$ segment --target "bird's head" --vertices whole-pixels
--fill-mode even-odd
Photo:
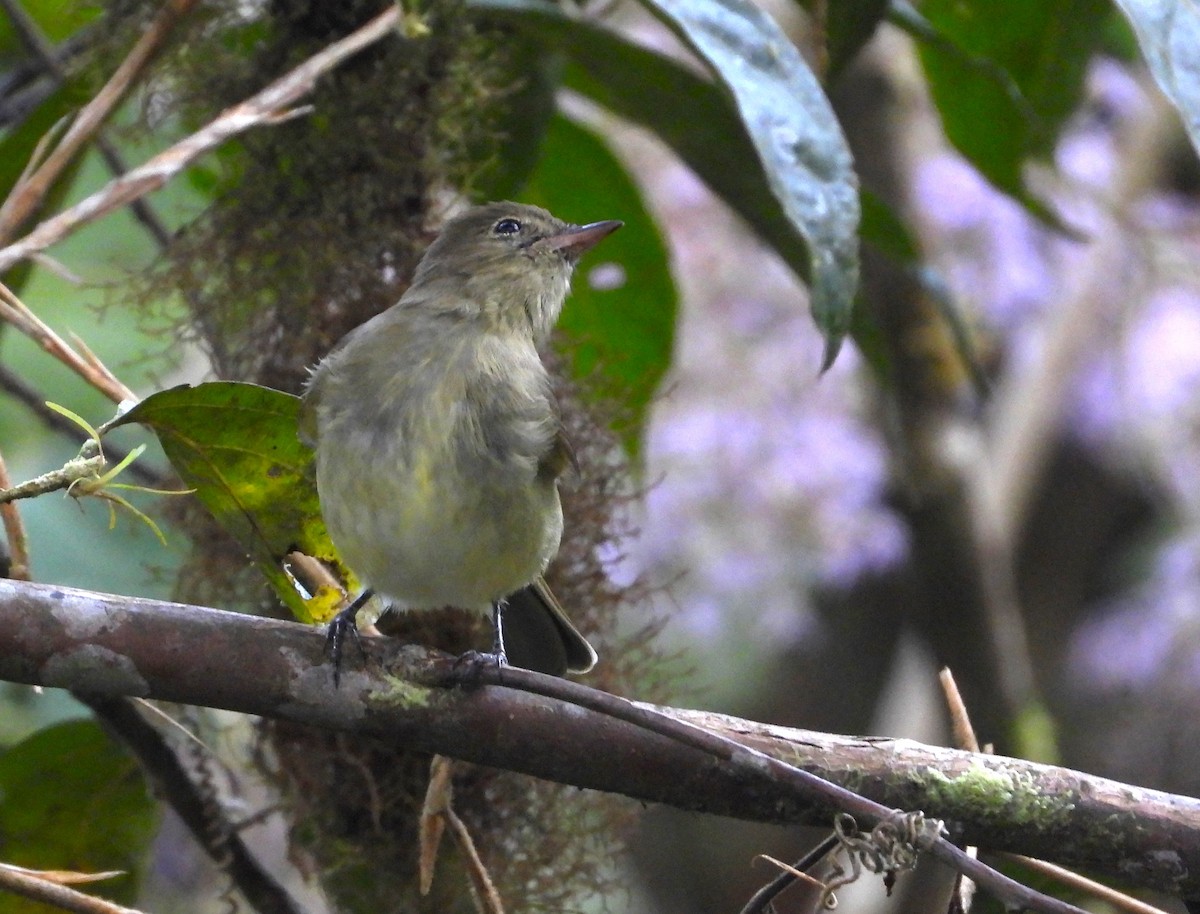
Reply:
[[[449,290],[462,296],[467,307],[478,304],[481,314],[505,323],[527,324],[539,343],[548,335],[562,308],[574,267],[584,253],[623,224],[618,221],[601,221],[582,226],[564,222],[538,206],[499,201],[475,207],[450,220],[422,258],[414,277],[413,289],[446,294]]]

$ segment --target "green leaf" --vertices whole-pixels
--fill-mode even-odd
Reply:
[[[84,890],[127,905],[136,900],[147,849],[157,827],[158,811],[136,762],[115,745],[93,721],[74,720],[47,727],[0,754],[0,844],[5,862],[30,868],[90,872],[122,869],[131,875],[92,884]],[[45,906],[5,896],[4,912],[45,912]]]
[[[477,201],[508,199],[518,196],[536,165],[547,127],[556,110],[555,95],[561,78],[561,62],[556,55],[547,55],[541,45],[526,36],[517,34],[508,39],[508,46],[505,50],[511,72],[523,74],[519,86],[498,105],[493,107],[496,113],[494,126],[501,139],[498,150],[477,176],[469,182]]]
[[[305,600],[284,568],[285,555],[298,550],[333,567],[350,592],[359,588],[354,576],[341,562],[324,528],[315,486],[312,451],[301,443],[296,432],[300,398],[258,385],[233,382],[215,382],[169,389],[149,396],[108,427],[137,422],[154,430],[175,470],[220,523],[239,542],[298,620],[309,623],[327,621],[342,597],[334,588],[325,588]]]
[[[1200,153],[1200,7],[1192,0],[1115,0],[1132,25],[1140,48],[1158,85],[1178,111],[1194,148]]]
[[[826,43],[829,62],[829,78],[834,77],[844,69],[857,53],[873,36],[879,24],[885,17],[890,0],[837,0],[826,4]]]
[[[568,17],[555,6],[535,0],[470,0],[473,7],[495,20],[524,27],[552,48],[561,48],[569,57],[563,83],[627,118],[653,130],[811,286],[813,315],[827,339],[826,364],[835,354],[847,327],[858,276],[857,227],[859,216],[856,183],[845,142],[816,81],[777,25],[743,0],[685,5],[674,0],[656,10],[692,40],[723,81],[720,88],[671,60],[633,44],[609,30]]]
[[[858,278],[858,186],[848,145],[820,84],[799,53],[774,20],[748,0],[641,0],[642,4],[677,34],[711,69],[734,102],[772,192],[792,224],[801,232],[809,248],[809,279],[812,313],[827,342],[822,368],[831,366],[849,325]]]
[[[560,116],[550,122],[542,148],[542,156],[521,197],[575,222],[589,222],[613,218],[623,220],[625,227],[608,238],[582,261],[558,327],[573,340],[572,364],[577,377],[588,378],[600,372],[600,395],[616,398],[632,411],[630,427],[621,431],[628,451],[636,456],[647,411],[662,375],[670,364],[676,316],[677,293],[670,274],[666,249],[634,183],[603,143],[592,133]],[[619,269],[623,281],[612,287],[594,281]]]
[[[1001,5],[955,0],[924,0],[919,13],[907,3],[893,4],[893,19],[917,38],[920,56],[947,138],[994,186],[1023,204],[1042,220],[1055,221],[1046,208],[1027,193],[1022,178],[1022,166],[1029,157],[1044,157],[1050,152],[1067,117],[1077,108],[1082,94],[1086,65],[1104,38],[1107,7],[1105,0],[1019,0]]]

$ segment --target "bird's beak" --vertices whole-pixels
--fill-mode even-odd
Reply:
[[[608,220],[592,223],[581,227],[573,226],[557,234],[543,238],[542,243],[547,249],[560,251],[571,260],[576,260],[600,241],[616,230],[623,226],[623,222],[615,220]]]

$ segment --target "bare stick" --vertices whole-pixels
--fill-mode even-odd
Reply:
[[[228,109],[203,128],[124,175],[72,207],[43,222],[22,239],[0,250],[0,275],[16,263],[55,244],[80,227],[163,186],[191,162],[233,137],[253,127],[273,124],[288,116],[287,108],[312,90],[318,78],[349,57],[390,34],[399,20],[399,9],[393,6],[350,35],[330,45],[249,99]]]
[[[37,875],[32,871],[0,863],[0,889],[64,910],[84,914],[141,914],[136,910],[124,907],[104,899],[89,895]]]
[[[136,395],[89,351],[86,357],[77,352],[29,309],[6,285],[0,282],[0,317],[20,330],[69,367],[115,403],[137,399]]]
[[[31,581],[27,536],[21,515],[16,505],[10,502],[0,503],[0,516],[5,532],[8,548],[9,568],[5,576],[14,580]],[[10,489],[12,484],[2,454],[0,454],[0,492]]]
[[[155,18],[108,81],[76,118],[54,150],[36,170],[18,183],[0,209],[0,241],[7,240],[38,208],[53,184],[121,101],[136,78],[160,49],[174,25],[194,4],[196,0],[168,0],[167,4]]]
[[[56,49],[46,37],[36,22],[17,0],[0,0],[3,7],[21,38],[42,71],[50,76],[56,86],[64,84],[67,78],[67,70],[62,57],[61,49]],[[138,221],[145,226],[160,247],[164,247],[170,242],[170,232],[162,221],[143,199],[132,203],[131,208]],[[128,171],[116,147],[105,137],[102,131],[96,131],[95,145],[113,174],[118,176]],[[177,15],[168,7],[159,19]],[[149,31],[155,31],[156,22]]]

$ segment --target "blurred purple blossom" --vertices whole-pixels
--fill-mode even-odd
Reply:
[[[641,167],[653,173],[645,185],[667,234],[684,298],[673,370],[651,420],[646,443],[648,493],[640,538],[629,560],[658,580],[670,581],[683,626],[706,638],[738,628],[765,642],[808,634],[807,601],[815,583],[848,584],[863,573],[901,562],[907,549],[905,526],[884,502],[890,468],[856,354],[848,350],[824,378],[815,377],[820,343],[807,312],[804,292],[785,267],[678,162],[644,145],[636,150]],[[1200,218],[1194,204],[1162,194],[1137,206],[1128,262],[1111,264],[1113,301],[1098,336],[1104,341],[1070,387],[1065,420],[1073,432],[1101,452],[1144,461],[1168,480],[1176,493],[1200,508],[1200,441],[1200,297],[1183,281],[1148,283],[1132,267],[1146,259],[1138,244],[1171,230],[1173,243],[1200,242]],[[966,318],[997,337],[1007,369],[1018,371],[1039,355],[1049,317],[1077,284],[1088,246],[1039,223],[950,151],[930,150],[912,171],[912,199],[923,238]],[[1111,184],[1122,151],[1121,127],[1149,104],[1142,85],[1117,62],[1098,61],[1089,76],[1089,104],[1074,120],[1055,153],[1056,178],[1045,182],[1063,219],[1085,235],[1110,228],[1102,192]],[[1106,655],[1120,654],[1109,675],[1131,681],[1160,664],[1167,634],[1194,607],[1150,608],[1145,595],[1080,634],[1073,656],[1081,670],[1100,670]],[[1171,566],[1165,555],[1145,593],[1157,593]],[[1185,538],[1172,547],[1193,562],[1197,543]],[[1179,594],[1200,594],[1196,570],[1190,573]]]

